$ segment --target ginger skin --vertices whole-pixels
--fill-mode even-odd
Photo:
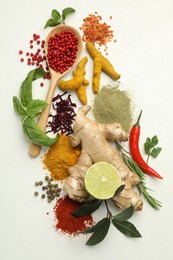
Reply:
[[[88,60],[87,56],[81,59],[81,60],[78,64],[76,68],[77,69],[73,71],[73,78],[72,78],[69,80],[60,80],[58,86],[61,90],[65,91],[70,90],[75,90],[79,99],[83,105],[86,105],[87,103],[87,97],[86,90],[86,86],[89,85],[89,81],[84,78],[85,72],[86,74],[85,67],[86,63]]]
[[[70,198],[81,202],[86,200],[89,196],[86,191],[84,185],[84,177],[87,170],[92,164],[100,161],[104,161],[110,163],[117,168],[121,176],[122,184],[126,184],[124,190],[116,196],[112,198],[113,203],[120,208],[126,208],[132,205],[137,210],[141,210],[143,205],[142,200],[138,193],[133,190],[132,187],[140,182],[140,178],[128,168],[116,150],[109,142],[109,140],[122,141],[127,141],[128,136],[122,128],[120,124],[114,123],[106,124],[102,124],[92,121],[85,115],[89,112],[90,108],[89,106],[84,106],[79,109],[74,125],[73,131],[73,135],[71,141],[72,148],[80,144],[82,145],[82,149],[81,154],[77,163],[73,166],[69,168],[70,176],[65,180],[64,187],[64,191],[68,194]]]
[[[87,42],[86,45],[87,50],[92,58],[94,62],[93,71],[93,83],[92,81],[93,91],[94,93],[98,93],[99,92],[100,78],[101,71],[102,71],[109,75],[112,79],[116,80],[120,78],[120,74],[118,74],[115,70],[113,66],[109,61],[109,60],[102,55],[101,52],[96,49],[93,43],[89,42]]]

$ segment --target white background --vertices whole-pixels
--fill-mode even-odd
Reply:
[[[173,89],[172,71],[173,67],[173,0],[167,0],[100,0],[96,1],[90,0],[49,1],[45,0],[29,1],[13,0],[15,1],[1,1],[0,15],[1,33],[1,39],[0,44],[1,48],[0,65],[1,76],[0,113],[1,125],[0,132],[1,154],[0,173],[1,177],[0,186],[0,260],[12,260],[83,259],[100,260],[104,259],[137,260],[168,260],[173,259],[172,241],[173,227],[173,199],[172,144],[173,123],[172,119]],[[155,191],[151,194],[162,202],[163,208],[157,212],[150,207],[145,200],[143,211],[134,215],[132,221],[143,236],[139,239],[131,239],[124,236],[112,226],[104,242],[94,247],[85,246],[86,239],[71,239],[60,236],[54,229],[53,204],[49,205],[33,196],[35,190],[34,185],[35,180],[44,178],[45,173],[41,160],[41,155],[35,159],[30,158],[28,154],[28,142],[23,135],[20,120],[13,110],[12,97],[19,94],[20,84],[25,78],[30,69],[27,65],[21,64],[19,60],[18,49],[25,49],[33,33],[39,33],[43,39],[51,29],[43,29],[45,23],[50,16],[52,8],[60,11],[67,6],[75,8],[76,12],[67,18],[66,23],[77,28],[82,24],[83,18],[96,11],[102,16],[104,21],[111,24],[118,43],[109,45],[109,58],[121,76],[121,81],[126,89],[132,93],[135,105],[135,115],[139,114],[139,109],[144,109],[141,121],[141,147],[147,136],[152,136],[156,134],[159,138],[159,144],[163,149],[157,160],[150,160],[150,164],[164,177],[163,181],[147,177],[147,185]],[[40,98],[45,96],[47,85],[43,88],[38,87],[36,93]],[[92,62],[90,58],[87,67],[87,77],[91,80]],[[91,89],[88,89],[89,102],[92,102],[93,96]],[[102,74],[101,83],[107,82],[109,78]],[[113,20],[108,19],[112,14]]]

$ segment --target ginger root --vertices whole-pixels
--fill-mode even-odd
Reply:
[[[89,42],[87,42],[86,45],[86,47],[90,55],[93,59],[94,60],[93,77],[93,83],[92,81],[93,91],[94,93],[98,93],[99,92],[100,78],[101,71],[102,71],[109,75],[112,79],[116,80],[120,78],[120,74],[118,74],[115,70],[113,66],[109,61],[109,60],[102,55],[101,52],[96,49],[93,43]]]
[[[85,56],[78,64],[76,68],[77,69],[73,71],[73,78],[70,78],[72,79],[66,81],[64,80],[60,80],[58,86],[60,89],[65,91],[68,90],[75,90],[79,99],[80,100],[82,104],[86,105],[87,103],[86,86],[89,85],[89,81],[84,78],[85,72],[86,74],[85,67],[86,63],[88,60],[87,56],[86,58]]]
[[[77,163],[73,166],[68,169],[70,174],[70,176],[65,180],[64,185],[64,191],[68,194],[70,198],[81,202],[86,200],[89,196],[85,189],[84,184],[84,177],[87,170],[91,165],[95,163],[100,161],[104,161],[112,164],[119,172],[121,176],[122,184],[126,184],[124,190],[116,196],[112,198],[113,203],[120,208],[126,208],[132,205],[137,210],[141,210],[143,205],[142,199],[136,191],[134,191],[132,187],[139,183],[140,179],[137,174],[132,172],[123,161],[116,149],[112,145],[108,140],[114,140],[119,142],[128,140],[128,136],[124,130],[122,129],[121,125],[117,123],[103,124],[91,121],[86,115],[89,111],[90,107],[86,105],[80,108],[79,108],[76,119],[74,123],[73,131],[73,135],[71,141],[72,148],[80,144],[82,145],[82,151]]]

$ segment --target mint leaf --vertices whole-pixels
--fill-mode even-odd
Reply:
[[[127,236],[132,237],[138,238],[142,236],[141,235],[134,225],[131,223],[127,221],[118,221],[114,218],[112,221],[113,225],[122,233]]]
[[[18,115],[22,117],[23,120],[26,116],[26,112],[22,105],[21,104],[19,100],[15,95],[13,98],[13,106],[15,111]]]
[[[39,115],[39,114],[43,108],[48,107],[46,106],[48,105],[45,101],[41,100],[36,99],[38,100],[33,100],[28,104],[27,109],[27,115],[32,117],[35,116]]]
[[[99,200],[95,199],[90,201],[89,201],[83,204],[82,206],[72,213],[72,215],[76,217],[87,216],[91,215],[91,213],[92,213],[97,209],[98,209],[101,204],[102,204],[102,200]]]
[[[71,8],[72,7],[68,7],[64,9],[63,9],[62,13],[62,17],[63,21],[64,21],[67,15],[71,13],[75,12],[75,9]]]
[[[114,216],[113,219],[116,219],[114,220],[122,222],[128,220],[133,215],[134,211],[134,208],[131,204],[131,206],[124,210],[120,213]]]

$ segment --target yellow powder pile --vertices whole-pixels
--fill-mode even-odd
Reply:
[[[45,169],[47,169],[50,171],[51,175],[54,179],[55,180],[62,180],[69,176],[68,169],[70,167],[77,163],[78,159],[80,155],[80,151],[81,151],[80,147],[74,147],[76,148],[71,147],[70,141],[70,137],[65,135],[61,135],[58,140],[55,144],[51,146],[45,155],[44,154],[43,162],[45,166]]]

